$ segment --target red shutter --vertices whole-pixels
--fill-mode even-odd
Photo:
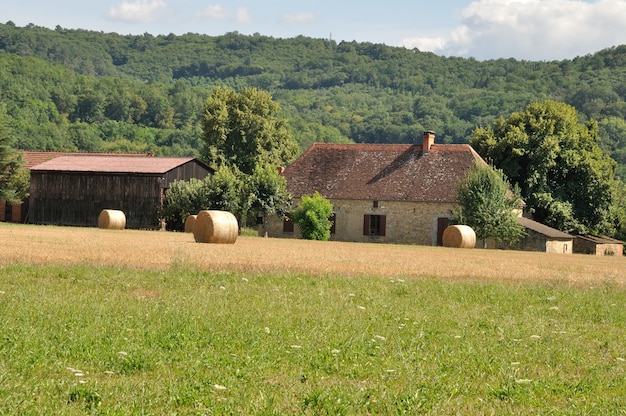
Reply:
[[[369,235],[370,233],[370,215],[366,214],[363,218],[364,218],[363,223],[363,235]]]
[[[386,217],[385,215],[381,215],[380,218],[380,236],[385,236],[386,234]]]

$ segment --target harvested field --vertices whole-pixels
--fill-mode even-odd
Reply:
[[[234,245],[197,244],[189,233],[126,230],[114,231],[92,228],[83,228],[4,224],[0,226],[0,266],[16,263],[39,264],[87,264],[163,270],[181,266],[213,271],[231,271],[252,273],[309,274],[315,276],[378,276],[388,278],[413,278],[430,277],[521,282],[528,281],[555,282],[574,285],[608,282],[623,286],[626,281],[626,257],[599,257],[587,255],[570,255],[492,250],[472,250],[437,247],[309,241],[288,239],[265,239],[253,237],[239,237]]]

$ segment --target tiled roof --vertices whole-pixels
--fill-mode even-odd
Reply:
[[[165,157],[139,157],[117,156],[86,156],[60,156],[32,167],[30,171],[49,171],[107,173],[128,173],[151,174],[158,174],[165,173],[177,167],[197,159],[190,157],[185,158]]]
[[[428,153],[423,154],[421,145],[355,144],[337,144],[315,143],[306,152],[284,171],[288,189],[296,198],[317,191],[323,196],[330,199],[356,199],[447,202],[456,202],[458,184],[475,161],[485,162],[469,145],[457,144],[449,145],[433,144]]]
[[[84,155],[95,156],[119,156],[142,157],[146,157],[146,153],[95,153],[73,152],[44,151],[43,151],[22,151],[25,162],[24,168],[31,169],[32,167],[42,163],[60,156]]]
[[[551,238],[569,239],[573,239],[573,236],[535,221],[528,218],[522,217],[517,217],[518,221],[526,228]]]

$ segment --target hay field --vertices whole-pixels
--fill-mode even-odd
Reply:
[[[0,266],[18,263],[43,265],[58,264],[65,265],[86,264],[154,270],[165,270],[177,267],[188,267],[217,272],[228,271],[253,273],[305,274],[315,276],[378,276],[386,278],[412,278],[435,277],[439,278],[522,282],[550,282],[576,285],[608,282],[623,287],[626,281],[626,257],[599,257],[588,255],[568,255],[492,250],[473,250],[417,246],[310,241],[287,239],[271,239],[252,237],[239,237],[234,245],[199,244],[195,242],[192,234],[166,232],[24,225],[1,223],[0,228]]]

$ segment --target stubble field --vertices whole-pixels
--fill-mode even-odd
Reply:
[[[96,414],[169,415],[234,414],[430,414],[626,414],[626,262],[623,258],[330,242],[316,242],[240,237],[234,245],[195,244],[191,234],[0,224],[0,414],[69,415]]]
[[[117,231],[88,228],[37,226],[0,224],[0,265],[21,262],[26,264],[53,265],[91,264],[140,269],[163,270],[183,266],[211,272],[225,272],[308,274],[316,277],[325,276],[403,278],[434,277],[448,279],[470,279],[513,282],[557,282],[574,285],[599,283],[608,281],[622,287],[626,281],[626,261],[623,257],[571,255],[489,250],[462,250],[438,247],[310,241],[289,239],[267,239],[241,236],[234,245],[212,245],[195,243],[193,235],[184,233],[127,230]]]

